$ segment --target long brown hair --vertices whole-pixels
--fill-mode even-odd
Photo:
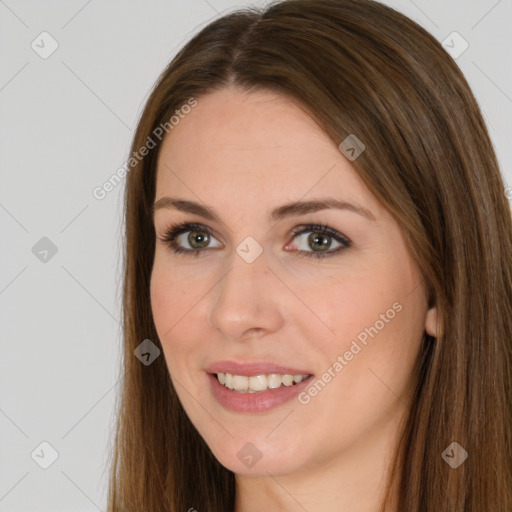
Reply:
[[[108,500],[108,512],[148,512],[173,511],[226,512],[234,510],[235,475],[217,461],[187,417],[173,387],[163,356],[146,367],[133,353],[145,338],[161,348],[152,318],[149,288],[155,245],[151,208],[155,198],[156,162],[161,141],[153,134],[163,124],[172,137],[171,116],[192,98],[200,102],[203,95],[233,84],[247,91],[265,89],[286,94],[301,103],[337,145],[354,133],[367,148],[352,164],[367,185],[401,225],[439,313],[439,333],[435,339],[425,334],[415,371],[414,400],[403,429],[389,480],[398,486],[398,510],[406,512],[508,512],[512,511],[512,220],[495,153],[478,104],[458,66],[433,36],[403,14],[373,0],[286,0],[261,9],[245,8],[212,21],[183,47],[160,76],[140,118],[131,149],[137,153],[151,137],[156,145],[126,176],[123,311],[124,344],[121,383]],[[468,452],[468,459],[455,470],[443,460],[442,453],[454,441]]]

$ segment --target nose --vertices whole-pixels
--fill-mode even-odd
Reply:
[[[268,333],[277,331],[282,327],[284,318],[283,312],[285,291],[282,283],[268,266],[268,261],[264,251],[252,262],[247,261],[235,251],[230,259],[229,266],[217,286],[214,287],[214,297],[209,314],[209,322],[210,326],[220,331],[225,339],[242,340],[255,334],[262,336]]]

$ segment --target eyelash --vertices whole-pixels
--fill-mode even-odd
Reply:
[[[327,235],[343,245],[332,251],[328,252],[304,251],[295,251],[301,254],[301,257],[315,258],[319,259],[333,256],[339,253],[343,250],[351,246],[350,240],[340,233],[326,225],[318,224],[310,224],[296,227],[292,232],[294,238],[302,234],[310,232],[319,233],[323,235]],[[190,231],[198,231],[207,233],[209,236],[213,236],[207,227],[197,223],[183,223],[171,225],[166,231],[161,241],[165,243],[176,253],[186,254],[198,256],[207,249],[184,249],[178,246],[175,239],[181,234]]]

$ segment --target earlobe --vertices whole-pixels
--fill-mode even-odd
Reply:
[[[433,305],[427,312],[425,323],[425,330],[429,335],[433,337],[437,337],[438,333],[438,319],[437,308]]]

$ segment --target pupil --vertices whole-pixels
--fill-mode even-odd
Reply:
[[[325,236],[316,234],[317,235],[312,235],[310,236],[310,240],[313,244],[317,245],[321,245],[322,242],[325,242],[325,247],[328,249],[330,245],[329,239],[330,238]]]
[[[199,247],[204,247],[208,242],[208,235],[205,236],[205,235],[199,232],[191,232],[189,236],[189,242],[191,246],[195,246],[195,243],[198,242]],[[200,243],[203,242],[202,244]]]

